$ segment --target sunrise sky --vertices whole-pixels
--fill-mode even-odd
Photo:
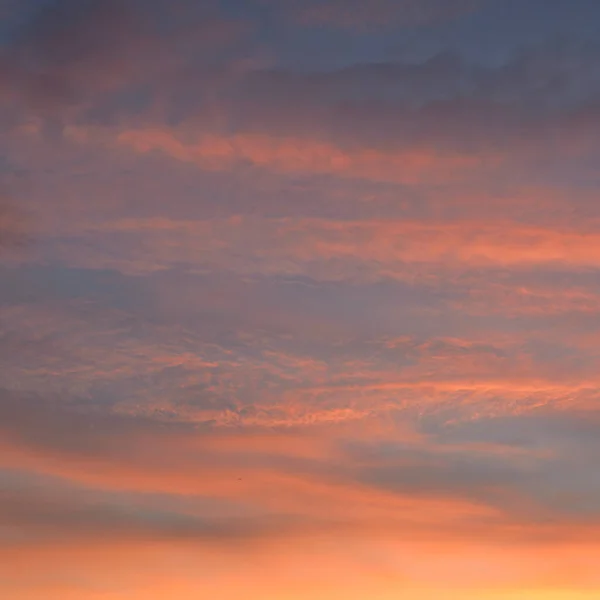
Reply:
[[[13,600],[598,600],[600,588],[600,2],[593,0],[0,0],[0,599]]]

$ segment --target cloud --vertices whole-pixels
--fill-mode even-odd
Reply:
[[[145,125],[145,135],[164,135],[165,124],[182,123],[184,131],[202,125],[205,144],[227,153],[223,146],[258,146],[252,153],[288,152],[281,160],[299,160],[307,152],[339,162],[351,160],[349,148],[371,151],[374,159],[386,161],[381,149],[429,154],[435,149],[447,156],[514,151],[515,143],[533,156],[543,148],[550,152],[547,141],[561,138],[560,153],[575,152],[593,142],[594,110],[585,99],[597,93],[597,48],[592,44],[547,42],[516,53],[501,65],[478,64],[457,53],[441,52],[423,61],[366,62],[324,71],[300,71],[281,65],[269,69],[250,64],[258,51],[252,41],[239,45],[252,25],[222,16],[214,5],[203,2],[199,10],[184,2],[167,8],[160,0],[142,5],[133,0],[123,3],[61,0],[36,13],[5,50],[1,69],[9,94],[33,104],[42,116],[71,109],[62,124],[116,122]],[[382,2],[380,11],[439,13],[465,8],[474,2],[436,2],[431,5]],[[298,138],[306,134],[319,140],[322,148],[306,148]],[[377,6],[366,9],[370,16],[378,14]],[[320,4],[333,10],[338,3]],[[278,137],[284,148],[273,147]]]
[[[191,144],[184,144],[168,131],[142,131],[125,131],[118,136],[118,142],[127,145],[140,152],[159,150],[178,160],[195,163],[210,168],[224,169],[244,163],[290,173],[322,174],[408,184],[415,184],[426,180],[430,182],[451,180],[485,162],[485,158],[473,156],[414,149],[394,154],[366,148],[355,151],[347,151],[334,145],[317,141],[256,135],[240,135],[228,137],[208,135]],[[495,162],[493,157],[488,162]]]
[[[77,236],[86,236],[89,246],[86,254],[73,255],[66,242],[56,235],[51,242],[52,253],[74,266],[115,269],[131,273],[148,273],[185,264],[197,270],[219,268],[246,274],[308,276],[316,280],[345,280],[371,282],[392,279],[403,281],[440,277],[445,273],[467,272],[472,269],[501,268],[520,270],[569,268],[577,270],[596,269],[600,263],[599,238],[594,228],[552,227],[505,222],[458,221],[453,223],[444,221],[373,220],[339,221],[328,219],[265,219],[238,216],[227,219],[192,220],[154,219],[124,219],[97,225],[93,223],[81,224]],[[110,233],[114,245],[112,255],[106,252],[101,240]]]
[[[560,497],[555,489],[564,463],[574,463],[586,456],[593,428],[584,411],[564,415],[549,410],[534,412],[518,421],[518,429],[512,426],[515,416],[445,424],[439,417],[429,416],[428,437],[409,434],[399,441],[400,428],[381,429],[377,441],[369,437],[369,423],[378,424],[372,417],[348,427],[323,424],[305,428],[197,428],[185,422],[115,414],[3,391],[1,409],[6,427],[2,427],[3,466],[66,478],[95,488],[144,492],[182,493],[228,498],[294,514],[306,514],[302,497],[347,494],[360,504],[371,499],[384,515],[397,504],[420,502],[423,519],[437,519],[436,511],[458,510],[462,504],[465,518],[507,518],[534,524],[530,506],[544,518],[552,513],[556,519],[561,510],[566,521],[582,518],[599,519],[593,500],[600,491],[596,480],[575,475],[585,473],[587,462],[571,473],[571,489]],[[337,521],[321,502],[316,504],[317,518]],[[350,505],[337,515],[354,521],[358,515]],[[264,486],[277,486],[279,496],[266,498]],[[582,513],[578,497],[587,498],[588,510]],[[563,439],[569,443],[564,445],[552,443]],[[484,433],[493,428],[492,437]],[[558,427],[558,436],[551,432]]]
[[[2,72],[5,88],[10,92],[20,94],[29,102],[36,103],[39,108],[68,105],[81,100],[81,94],[85,92],[100,92],[127,73],[131,43],[139,43],[141,31],[132,14],[132,3],[104,2],[76,2],[63,0],[45,4],[23,30],[15,42],[4,51]]]
[[[14,194],[13,189],[15,170],[12,166],[5,158],[0,155],[0,256],[5,254],[8,251],[17,247],[23,246],[28,239],[31,224],[26,211],[20,208],[17,197]]]
[[[595,110],[587,100],[598,93],[597,47],[593,44],[548,42],[517,52],[500,65],[481,64],[449,51],[440,52],[422,61],[387,61],[358,63],[340,68],[302,70],[281,66],[268,69],[252,69],[217,90],[216,98],[219,106],[216,133],[227,136],[263,136],[287,139],[313,139],[345,149],[367,148],[391,153],[410,150],[435,149],[443,153],[507,154],[518,151],[532,160],[538,152],[574,157],[596,147]],[[200,123],[208,136],[215,133],[215,123],[208,120],[201,102],[191,101],[179,117],[193,137]]]
[[[309,0],[308,2],[299,0],[286,0],[276,3],[277,8],[304,25],[323,25],[355,29],[362,29],[371,27],[412,26],[453,18],[476,9],[484,3],[480,0],[377,0],[370,2],[363,0]],[[270,4],[270,0],[263,0],[264,3]]]
[[[86,410],[25,395],[2,392],[2,412],[12,427],[2,429],[4,464],[73,479],[80,482],[108,489],[226,495],[243,488],[245,500],[277,505],[298,511],[301,507],[293,494],[333,494],[340,487],[358,498],[368,497],[368,490],[354,489],[352,481],[338,480],[327,461],[339,456],[330,438],[319,436],[319,429],[313,432],[290,429],[249,428],[197,429],[188,424]],[[263,493],[268,483],[290,489],[269,500]]]
[[[41,544],[64,544],[67,540],[72,543],[78,539],[93,540],[97,545],[113,541],[119,543],[127,542],[180,540],[201,543],[213,543],[290,535],[295,526],[306,528],[307,523],[294,525],[294,519],[273,516],[258,518],[249,517],[219,519],[212,515],[206,518],[193,514],[146,507],[103,498],[99,500],[91,493],[67,486],[63,486],[44,481],[45,494],[41,497],[35,493],[35,485],[30,489],[19,487],[12,489],[5,485],[0,495],[1,523],[4,528],[15,532],[17,536],[39,538]]]
[[[582,580],[593,582],[593,569],[568,557],[573,543],[596,557],[598,517],[591,480],[572,476],[567,494],[555,477],[586,455],[586,440],[593,443],[593,425],[586,414],[537,414],[528,419],[486,419],[450,424],[429,417],[420,433],[408,431],[389,420],[368,420],[349,426],[318,426],[310,428],[195,428],[186,423],[112,414],[57,400],[4,392],[0,398],[1,479],[0,510],[15,538],[5,535],[0,546],[3,568],[37,564],[36,578],[85,571],[100,577],[108,570],[119,585],[135,574],[137,590],[147,575],[136,558],[148,567],[156,561],[158,574],[174,563],[166,558],[207,555],[219,574],[229,573],[235,551],[251,552],[258,562],[273,569],[275,555],[294,573],[299,556],[319,552],[330,569],[336,560],[363,561],[365,549],[380,557],[397,556],[392,571],[415,583],[424,581],[423,560],[429,555],[428,578],[434,568],[438,583],[463,580],[448,572],[449,555],[458,565],[479,555],[488,557],[482,583],[544,581],[546,571],[531,556],[567,565],[578,563]],[[342,555],[330,548],[335,538],[347,548]],[[587,512],[581,512],[580,493],[589,500]],[[194,585],[186,568],[178,572],[190,586]],[[292,543],[298,554],[281,551]],[[585,460],[576,471],[581,476],[587,468]],[[525,559],[526,568],[514,570]]]
[[[497,196],[529,187],[557,191],[556,183],[568,187],[590,176],[597,144],[595,109],[585,100],[596,93],[596,49],[584,44],[535,48],[519,54],[502,66],[477,65],[453,54],[439,54],[422,62],[367,63],[323,72],[302,72],[289,69],[250,69],[236,73],[234,67],[223,65],[214,69],[211,81],[204,80],[202,68],[181,77],[176,74],[146,95],[155,108],[136,118],[122,118],[120,127],[93,127],[83,119],[64,128],[67,138],[85,144],[113,144],[143,153],[157,151],[205,170],[221,170],[238,174],[257,168],[289,177],[329,177],[401,185],[411,191],[440,195],[439,185],[445,184],[454,196]],[[550,95],[541,92],[556,85],[557,79],[565,83]],[[572,200],[580,212],[586,209],[585,201]],[[518,210],[516,201],[510,210]]]
[[[25,239],[25,230],[26,232],[25,220],[21,214],[9,203],[0,198],[0,250],[4,250],[11,247],[21,244]]]
[[[442,413],[451,402],[468,414],[497,414],[526,411],[539,404],[569,407],[589,404],[596,398],[597,376],[590,340],[584,343],[569,321],[562,324],[552,316],[518,323],[512,315],[471,316],[455,299],[467,294],[396,284],[366,286],[347,283],[318,284],[291,280],[197,277],[177,271],[140,278],[88,272],[79,289],[71,287],[81,279],[79,273],[50,269],[44,274],[35,270],[22,278],[40,282],[40,289],[24,286],[21,298],[4,294],[1,346],[4,355],[2,373],[4,384],[14,390],[78,397],[84,406],[98,403],[129,414],[183,418],[194,423],[226,425],[292,426],[360,420],[394,410]],[[63,287],[62,296],[52,295],[43,278]],[[104,296],[93,292],[107,286]],[[151,298],[141,306],[136,298]],[[582,333],[589,327],[582,321]]]
[[[9,44],[5,45],[0,56],[0,80],[3,84],[5,108],[12,106],[13,112],[20,103],[28,107],[27,116],[36,115],[60,125],[78,118],[88,110],[95,120],[115,108],[115,94],[122,100],[134,94],[150,82],[154,85],[185,68],[184,57],[191,57],[210,48],[215,51],[235,39],[243,28],[242,24],[220,18],[212,2],[197,3],[194,7],[184,1],[169,3],[168,10],[162,0],[146,3],[130,0],[122,2],[110,0],[54,0],[41,4],[21,26],[16,25]],[[121,104],[116,112],[129,115],[137,110],[135,100],[131,107]]]

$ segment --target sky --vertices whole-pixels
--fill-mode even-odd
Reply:
[[[10,600],[164,600],[593,600],[600,596],[600,174],[600,3],[594,0],[0,0],[0,597]]]

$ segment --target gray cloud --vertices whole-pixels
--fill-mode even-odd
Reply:
[[[71,404],[4,392],[0,398],[0,437],[4,442],[33,450],[41,456],[59,457],[62,464],[104,464],[112,469],[124,466],[142,473],[178,472],[192,474],[194,470],[209,466],[231,471],[266,468],[336,485],[359,485],[407,496],[467,499],[498,508],[507,519],[541,526],[553,520],[558,524],[575,523],[597,523],[600,519],[600,480],[593,475],[598,426],[596,418],[583,413],[543,412],[502,418],[490,417],[473,420],[456,418],[461,408],[453,407],[454,420],[442,413],[423,418],[422,425],[427,444],[401,443],[388,438],[368,442],[341,436],[336,457],[311,458],[261,451],[218,453],[202,452],[202,442],[233,435],[241,442],[255,433],[297,435],[294,429],[258,428],[197,429],[189,424],[135,416],[116,415]],[[41,519],[65,519],[65,526],[77,528],[80,521],[93,529],[106,522],[117,530],[128,517],[113,507],[84,506],[81,512],[60,508],[61,502],[50,501],[34,509],[10,494],[2,499],[6,504],[5,515],[18,515],[19,506],[23,506],[22,519],[29,518],[35,526],[37,510]],[[227,536],[229,524],[217,525],[213,531],[208,524],[188,522],[165,512],[165,526],[150,527],[143,516],[138,519],[131,517],[131,533],[148,530],[152,534],[184,535],[186,528],[192,536]],[[197,452],[188,452],[193,439]]]
[[[77,487],[62,480],[45,477],[33,477],[17,471],[0,472],[0,525],[7,532],[14,532],[15,539],[36,543],[64,543],[82,539],[94,543],[109,541],[166,541],[171,540],[206,543],[220,543],[248,541],[287,535],[315,525],[292,515],[244,516],[202,516],[194,510],[196,504],[201,508],[201,499],[189,498],[188,509],[168,507],[177,496],[153,498],[143,494],[119,494]]]
[[[65,122],[83,118],[96,120],[119,115],[131,116],[152,101],[153,95],[140,102],[148,86],[164,87],[175,73],[185,71],[186,60],[201,66],[206,60],[205,52],[208,48],[214,53],[236,38],[243,26],[239,23],[221,18],[214,2],[209,0],[194,4],[184,0],[142,2],[138,0],[52,0],[30,8],[28,17],[22,18],[14,25],[9,40],[0,51],[0,81],[4,90],[5,110],[12,109],[13,121],[21,105],[27,106],[27,114],[43,118],[48,127],[61,127]]]
[[[23,216],[9,203],[0,198],[0,251],[22,243],[25,239],[25,228]]]
[[[348,144],[358,140],[375,146],[390,147],[432,142],[452,148],[509,148],[526,140],[555,140],[561,135],[577,135],[591,139],[594,116],[593,100],[600,92],[599,50],[596,44],[576,41],[562,42],[551,40],[532,48],[520,50],[504,64],[491,66],[469,61],[457,54],[441,53],[419,63],[394,62],[354,65],[340,70],[321,73],[311,73],[275,70],[256,73],[244,80],[231,98],[223,98],[229,104],[232,123],[251,129],[276,131],[280,134],[300,134],[304,132],[333,137]]]
[[[260,0],[264,4],[271,5],[285,15],[302,24],[313,25],[324,25],[361,30],[376,27],[413,26],[454,18],[478,8],[485,4],[486,0],[372,0],[368,2],[364,0],[282,0],[274,2],[270,0]]]

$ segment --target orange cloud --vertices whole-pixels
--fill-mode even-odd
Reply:
[[[299,535],[310,534],[313,525],[317,530],[347,530],[371,528],[380,535],[386,535],[386,522],[390,519],[404,527],[413,528],[416,536],[421,527],[427,537],[442,523],[494,516],[497,510],[466,499],[392,493],[354,482],[328,468],[321,474],[320,462],[343,460],[330,440],[292,435],[259,436],[257,449],[252,435],[231,436],[226,429],[222,435],[204,437],[185,434],[153,436],[153,440],[134,431],[126,438],[113,436],[115,446],[119,447],[117,456],[101,449],[90,456],[45,446],[37,448],[17,439],[3,439],[0,463],[2,467],[50,475],[98,489],[151,493],[158,492],[229,499],[254,508],[277,514],[311,518],[297,528],[290,523]],[[307,459],[302,445],[312,439],[313,449],[323,447],[318,456]],[[282,522],[281,532],[264,530],[264,537],[293,534]],[[284,439],[287,456],[281,454],[282,443]],[[160,449],[159,454],[151,450],[152,444]],[[220,518],[228,514],[226,507]],[[414,516],[418,506],[419,517]],[[370,512],[363,513],[367,505]]]
[[[299,138],[276,137],[264,134],[241,133],[230,136],[208,134],[200,135],[196,141],[189,143],[182,141],[168,129],[142,129],[125,131],[118,135],[118,142],[139,152],[160,151],[180,161],[195,163],[207,169],[222,169],[245,164],[287,173],[299,173],[322,174],[407,184],[414,184],[427,181],[431,183],[456,179],[464,175],[471,169],[494,161],[496,159],[454,152],[443,152],[422,148],[387,152],[382,150],[364,148],[344,149],[329,142]]]
[[[61,252],[61,237],[56,238],[55,251],[71,265],[115,269],[134,274],[154,272],[177,264],[199,269],[226,269],[245,274],[281,275],[306,275],[318,280],[346,280],[367,282],[388,279],[404,281],[438,281],[449,273],[484,268],[530,269],[544,267],[595,268],[600,266],[600,234],[593,228],[530,226],[508,221],[494,223],[487,221],[432,222],[399,220],[338,221],[323,219],[291,218],[272,219],[235,216],[230,218],[195,221],[181,221],[165,219],[123,219],[99,224],[91,222],[77,224],[77,235],[95,241],[76,255],[66,249]],[[108,232],[119,233],[123,251],[108,254],[99,244]],[[110,241],[118,245],[119,237]]]
[[[592,291],[581,286],[568,288],[534,285],[510,286],[498,284],[491,284],[482,289],[473,289],[467,300],[457,303],[457,307],[467,311],[472,314],[487,315],[491,312],[517,316],[541,316],[558,315],[566,313],[573,313],[594,314],[600,312],[600,297]]]
[[[33,566],[37,577],[20,589],[15,582],[13,597],[33,597],[43,589],[57,598],[76,594],[87,600],[106,587],[105,596],[119,598],[125,588],[132,597],[151,598],[169,588],[191,598],[201,590],[221,591],[221,598],[241,598],[251,590],[259,598],[302,598],[309,594],[354,593],[378,592],[383,599],[413,588],[425,599],[434,599],[444,585],[481,599],[481,589],[529,589],[532,593],[561,586],[597,587],[598,536],[600,524],[592,517],[583,521],[573,514],[553,513],[518,488],[497,480],[489,496],[509,501],[505,507],[469,497],[478,484],[470,474],[458,488],[442,478],[447,489],[431,488],[426,474],[459,452],[473,459],[473,448],[436,446],[433,440],[375,420],[339,427],[240,430],[231,428],[196,430],[184,424],[66,410],[59,405],[32,404],[21,398],[4,406],[0,428],[0,465],[11,472],[46,477],[42,494],[36,484],[11,495],[8,488],[0,495],[0,520],[11,530],[25,536],[19,543],[0,543],[0,577],[9,582],[26,580]],[[361,467],[369,474],[381,467],[392,468],[409,482],[412,465],[418,469],[420,478],[401,490],[358,477]],[[525,450],[521,458],[478,446],[475,457],[508,460],[516,469],[547,458]],[[347,448],[349,442],[385,449],[380,456]],[[397,459],[386,448],[402,441]],[[120,494],[118,504],[106,502],[106,494]],[[74,582],[72,574],[86,572],[86,578]],[[155,510],[158,500],[170,509]],[[448,471],[460,481],[461,471]],[[342,574],[354,573],[350,582]]]

